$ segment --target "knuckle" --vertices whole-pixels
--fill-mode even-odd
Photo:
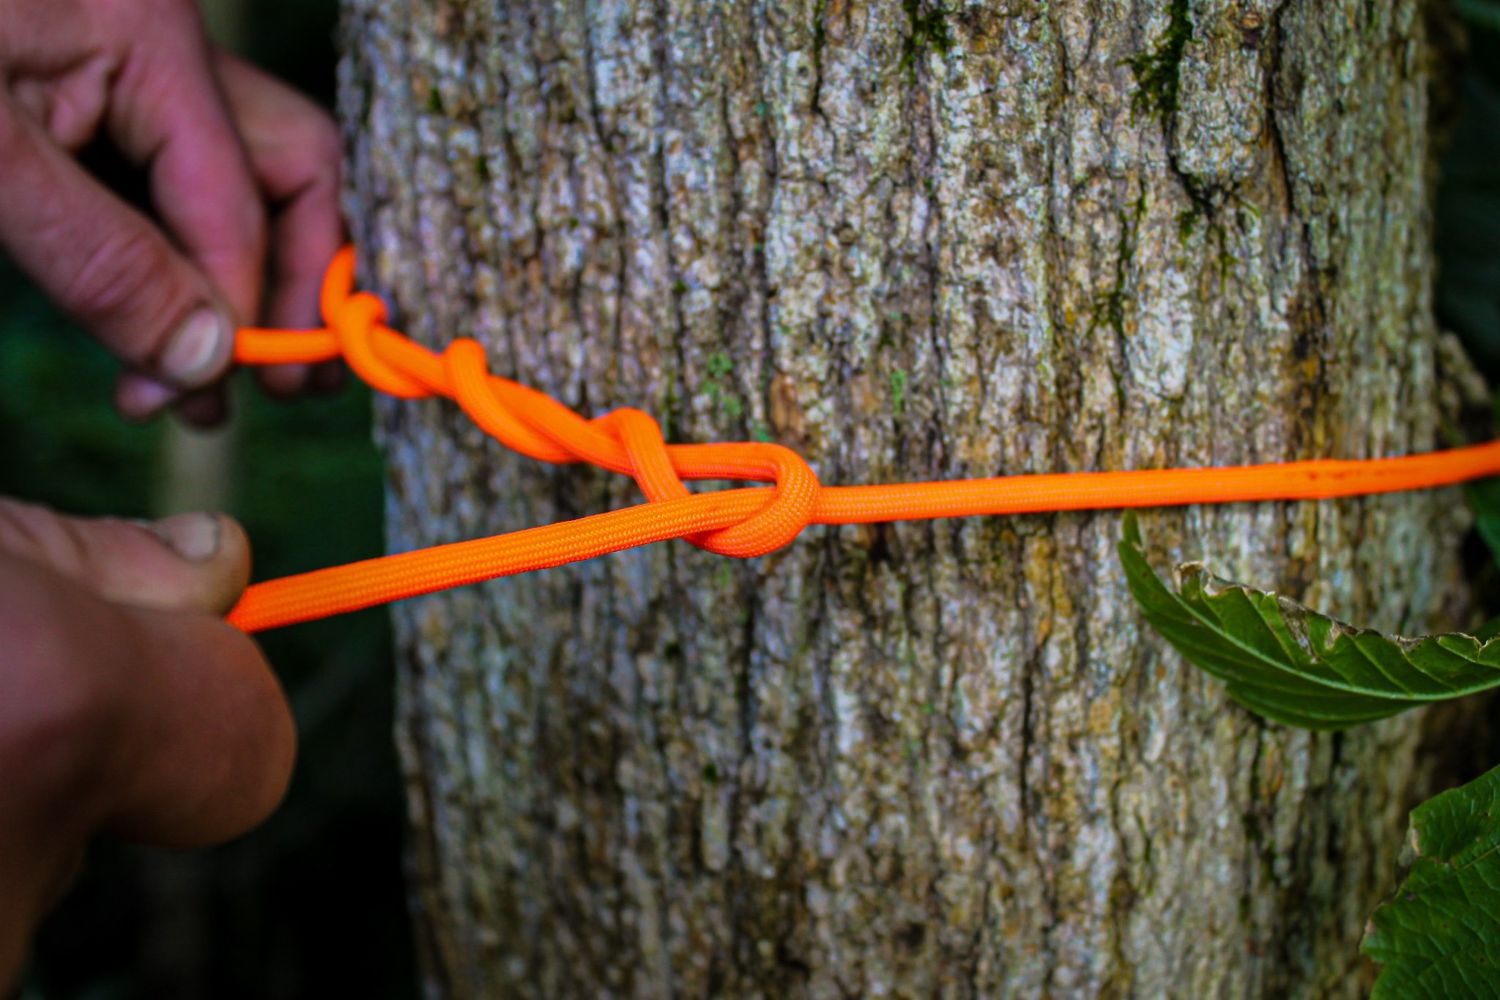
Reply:
[[[61,301],[87,326],[118,327],[150,315],[151,306],[160,301],[164,275],[171,274],[171,262],[166,251],[152,234],[144,230],[129,228],[101,235],[65,277],[60,292]],[[127,343],[121,346],[129,361],[143,362],[154,350],[163,331],[151,330],[145,342]]]
[[[344,147],[342,135],[338,127],[326,113],[309,102],[289,124],[293,133],[287,145],[287,157],[283,165],[288,174],[296,179],[279,196],[278,200],[293,201],[308,198],[336,198],[341,171]]]

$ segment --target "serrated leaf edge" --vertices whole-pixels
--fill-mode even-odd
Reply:
[[[1127,511],[1122,521],[1122,537],[1116,548],[1126,573],[1127,584],[1147,621],[1160,630],[1157,620],[1166,618],[1142,594],[1137,585],[1153,591],[1188,620],[1228,643],[1248,659],[1269,669],[1273,674],[1300,682],[1300,688],[1284,688],[1263,681],[1253,687],[1289,695],[1306,694],[1306,685],[1388,704],[1390,709],[1322,717],[1315,713],[1284,709],[1252,694],[1244,682],[1225,677],[1219,670],[1205,666],[1182,649],[1179,641],[1163,633],[1163,637],[1198,667],[1224,681],[1231,696],[1260,714],[1310,729],[1336,729],[1381,719],[1409,707],[1438,703],[1500,687],[1500,664],[1496,664],[1494,678],[1445,692],[1392,692],[1368,689],[1320,676],[1313,676],[1265,656],[1261,651],[1245,644],[1225,628],[1222,622],[1209,618],[1167,585],[1146,560],[1138,520],[1133,511]],[[1277,594],[1214,576],[1200,560],[1179,563],[1177,577],[1181,589],[1190,577],[1215,588],[1210,598],[1237,590],[1254,606],[1257,598],[1273,599],[1285,625],[1287,608],[1300,620],[1311,614],[1330,623],[1329,642],[1319,651],[1304,629],[1300,634],[1308,640],[1304,650],[1311,658],[1326,662],[1324,652],[1345,635],[1352,641],[1365,634],[1396,645],[1404,654],[1430,643],[1450,653],[1474,660],[1484,655],[1492,643],[1500,642],[1500,635],[1484,641],[1462,632],[1416,637],[1393,635],[1347,623]],[[1443,643],[1457,638],[1473,650],[1473,656],[1456,652]],[[1355,648],[1369,659],[1368,654],[1355,643]],[[1258,606],[1255,613],[1264,621]]]

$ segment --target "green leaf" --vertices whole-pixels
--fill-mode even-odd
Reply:
[[[1500,996],[1500,768],[1495,768],[1469,784],[1443,793],[1417,807],[1412,813],[1410,842],[1416,858],[1393,899],[1376,909],[1361,950],[1383,966],[1373,991],[1372,998],[1472,998]]]
[[[1213,576],[1199,563],[1184,564],[1178,568],[1179,593],[1168,588],[1145,560],[1136,517],[1127,513],[1118,550],[1131,592],[1149,623],[1190,662],[1227,683],[1229,695],[1247,708],[1272,720],[1308,729],[1333,730],[1393,715],[1408,709],[1500,686],[1500,640],[1459,633],[1412,638],[1397,637],[1343,623],[1287,599]]]

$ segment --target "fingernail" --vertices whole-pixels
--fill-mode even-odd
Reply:
[[[219,548],[222,533],[219,517],[208,513],[189,513],[176,515],[155,522],[148,526],[152,531],[183,558],[193,562],[204,562],[211,558]]]
[[[133,373],[124,373],[120,378],[116,393],[116,405],[126,420],[143,421],[149,418],[177,399],[182,394],[178,389],[146,376]]]
[[[161,356],[160,363],[162,374],[181,386],[194,387],[218,369],[227,350],[229,336],[228,325],[224,318],[217,310],[204,306],[192,312],[173,334]]]

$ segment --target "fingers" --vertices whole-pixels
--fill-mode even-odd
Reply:
[[[82,322],[128,365],[176,388],[193,388],[214,381],[229,364],[233,324],[203,273],[175,249],[149,219],[121,201],[86,173],[29,118],[0,93],[0,242],[0,246],[46,293]]]
[[[177,2],[172,17],[144,23],[137,17],[129,22],[135,34],[115,82],[106,119],[108,133],[125,156],[148,171],[152,205],[187,256],[223,294],[237,323],[251,323],[258,314],[265,245],[265,212],[240,141],[210,63],[209,47],[193,5]]]
[[[340,142],[329,115],[296,92],[208,43],[191,0],[153,0],[137,5],[23,4],[0,24],[0,216],[0,244],[35,280],[128,364],[115,398],[125,416],[141,419],[216,381],[229,366],[234,328],[258,320],[264,303],[269,323],[280,326],[313,326],[321,273],[343,239],[338,207]],[[164,230],[93,181],[69,156],[102,126],[123,154],[147,172],[152,207]],[[286,366],[264,373],[267,388],[283,394],[306,386],[308,366]],[[222,405],[202,394],[179,410],[196,423],[220,414]],[[271,256],[263,303],[269,227]]]
[[[249,565],[245,540],[234,523],[218,515],[184,515],[145,525],[117,521],[68,519],[36,507],[0,500],[0,783],[0,885],[5,886],[5,905],[0,907],[0,983],[12,979],[27,935],[74,871],[89,836],[101,830],[160,845],[188,847],[221,842],[252,828],[275,809],[288,784],[295,754],[295,729],[282,691],[254,643],[219,617],[242,590]]]
[[[13,974],[27,927],[34,924],[70,875],[91,833],[102,828],[151,842],[182,846],[212,843],[240,834],[270,814],[285,790],[294,756],[294,729],[280,689],[252,641],[215,617],[193,612],[134,609],[110,603],[89,588],[35,563],[0,551],[0,635],[6,637],[0,679],[0,869],[7,901],[0,909],[0,981]]]
[[[29,930],[47,910],[83,848],[104,803],[91,776],[103,752],[107,714],[97,686],[79,684],[67,669],[53,669],[61,657],[105,655],[111,639],[101,627],[103,603],[97,600],[68,614],[58,577],[37,580],[35,569],[0,553],[0,635],[6,637],[0,672],[0,772],[7,776],[0,784],[0,885],[5,885],[5,905],[0,906],[0,984],[11,984],[21,963]]]
[[[228,52],[216,49],[213,62],[234,122],[245,147],[252,173],[267,201],[277,207],[270,248],[272,282],[268,297],[268,322],[275,326],[302,327],[318,324],[317,299],[323,271],[343,242],[338,200],[341,151],[339,132],[330,117],[312,101]]]
[[[211,62],[210,48],[193,5],[177,3],[173,18],[130,47],[109,104],[108,131],[126,157],[147,168],[153,207],[177,242],[230,306],[229,340],[235,326],[256,322],[260,314],[266,235],[266,212]],[[117,406],[126,417],[143,418],[169,403],[177,403],[177,414],[190,423],[206,426],[221,422],[226,412],[222,390],[181,395],[149,378],[125,373],[116,391]],[[227,368],[229,358],[214,356],[218,373]]]
[[[204,846],[235,837],[263,821],[279,804],[289,783],[295,755],[295,729],[283,692],[253,641],[216,616],[144,609],[126,615],[137,638],[138,659],[132,664],[130,696],[123,708],[124,724],[116,760],[129,766],[116,767],[109,779],[113,790],[104,823],[111,832],[136,840],[174,847]]]
[[[74,153],[85,146],[96,132],[108,103],[109,87],[115,71],[114,60],[106,53],[97,52],[74,61],[60,79],[54,76],[42,79],[24,76],[14,79],[11,85],[11,94],[17,104],[43,126],[53,142]]]
[[[150,524],[113,519],[83,519],[62,516],[45,508],[0,498],[0,551],[41,566],[88,589],[105,600],[142,607],[222,615],[236,602],[249,577],[249,547],[243,532],[233,520],[217,514],[181,514]]]
[[[252,172],[266,200],[277,207],[271,222],[270,281],[266,296],[267,320],[273,326],[296,328],[319,325],[317,302],[323,271],[344,240],[338,202],[341,141],[335,124],[323,110],[303,96],[227,52],[215,50],[214,65],[235,123],[248,154]],[[283,365],[261,370],[261,381],[272,394],[285,395],[304,389],[311,378],[309,365]]]
[[[193,846],[221,841],[245,831],[273,811],[288,783],[295,745],[293,725],[281,690],[253,642],[215,616],[195,612],[133,608],[110,603],[82,585],[37,564],[0,553],[0,633],[7,637],[6,669],[0,672],[0,763],[8,777],[0,792],[0,840],[24,838],[26,826],[47,833],[65,848],[101,828],[135,839],[174,846]]]

